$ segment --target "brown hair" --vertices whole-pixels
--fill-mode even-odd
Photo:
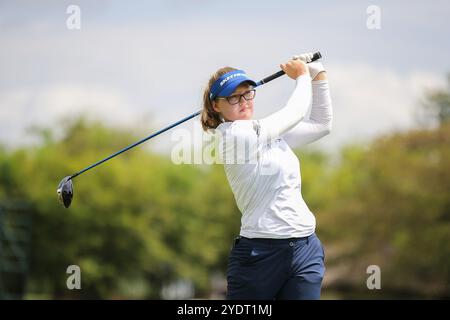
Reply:
[[[222,67],[215,72],[211,77],[206,88],[205,88],[203,96],[203,106],[201,116],[201,123],[204,131],[207,131],[209,129],[215,129],[220,124],[224,122],[224,121],[220,114],[213,109],[212,101],[210,99],[210,91],[211,87],[216,80],[226,73],[231,71],[238,70],[231,67]]]

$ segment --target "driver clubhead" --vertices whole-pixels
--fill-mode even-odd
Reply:
[[[73,196],[73,184],[71,178],[71,176],[66,176],[59,184],[57,189],[58,199],[67,209],[71,204]]]

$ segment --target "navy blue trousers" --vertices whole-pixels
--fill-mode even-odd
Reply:
[[[239,237],[234,240],[233,247],[229,256],[227,278],[228,286],[227,299],[239,300],[250,299],[262,299],[266,300],[279,299],[289,300],[298,299],[304,299],[311,300],[320,298],[322,280],[325,272],[324,261],[324,249],[316,234],[302,238],[280,239],[252,239]]]

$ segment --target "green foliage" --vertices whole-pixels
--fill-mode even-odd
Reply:
[[[346,265],[346,271],[340,276],[339,283],[364,291],[366,277],[365,270],[371,264],[380,266],[382,273],[383,292],[387,295],[396,293],[408,297],[449,297],[450,269],[450,248],[447,244],[450,240],[450,125],[446,124],[434,130],[413,131],[402,134],[396,134],[378,139],[367,151],[347,149],[342,153],[342,163],[333,174],[330,181],[331,191],[329,201],[333,201],[332,206],[325,206],[324,211],[330,216],[322,220],[322,229],[330,231],[325,233],[325,242],[332,242],[332,251],[340,252],[332,256],[331,265]]]

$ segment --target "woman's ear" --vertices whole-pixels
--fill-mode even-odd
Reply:
[[[218,107],[216,102],[214,101],[212,101],[212,106],[213,110],[217,112],[218,113],[220,113],[220,109]]]

